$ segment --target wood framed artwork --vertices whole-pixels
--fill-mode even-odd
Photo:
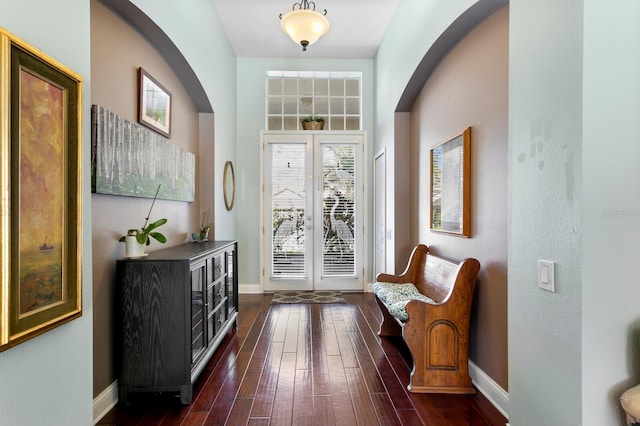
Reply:
[[[82,199],[82,129],[82,78],[60,63],[0,28],[0,180],[2,193],[0,208],[0,255],[2,266],[0,285],[0,352],[80,316],[82,312],[81,293],[82,242],[81,235]]]
[[[431,170],[431,231],[445,233],[465,237],[471,237],[470,208],[470,169],[471,163],[470,154],[471,128],[469,127],[459,134],[437,145],[430,150]]]
[[[171,127],[171,93],[165,88],[142,68],[138,68],[138,122],[170,139]]]

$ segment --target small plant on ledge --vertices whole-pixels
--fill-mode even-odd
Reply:
[[[197,242],[202,242],[208,240],[208,234],[210,230],[211,225],[207,224],[208,211],[203,211],[202,216],[200,227],[200,231],[196,233],[192,233],[192,239]]]
[[[149,218],[156,199],[160,188],[160,184],[155,195],[149,211],[142,228],[138,229],[129,229],[126,234],[119,239],[119,242],[126,242],[127,257],[139,257],[144,256],[144,247],[149,245],[152,238],[161,243],[166,243],[167,241],[166,236],[154,230],[163,225],[168,221],[165,217],[149,224]]]
[[[312,115],[301,118],[301,122],[304,130],[323,130],[324,126],[325,119],[323,117]]]

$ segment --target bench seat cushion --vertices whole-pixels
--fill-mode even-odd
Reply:
[[[408,302],[412,300],[419,300],[431,304],[436,304],[436,302],[418,291],[414,284],[410,283],[398,284],[399,283],[376,282],[373,286],[373,291],[381,302],[383,302],[390,314],[394,317],[403,322],[409,319],[407,312],[405,308]]]

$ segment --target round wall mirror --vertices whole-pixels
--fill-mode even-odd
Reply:
[[[233,165],[231,161],[227,161],[224,166],[223,183],[223,189],[225,206],[228,211],[232,210],[234,204],[235,198],[235,174]]]

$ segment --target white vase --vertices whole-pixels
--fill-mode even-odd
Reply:
[[[130,258],[140,257],[144,256],[145,246],[144,244],[139,244],[137,241],[135,236],[125,236],[126,252],[126,256]]]

